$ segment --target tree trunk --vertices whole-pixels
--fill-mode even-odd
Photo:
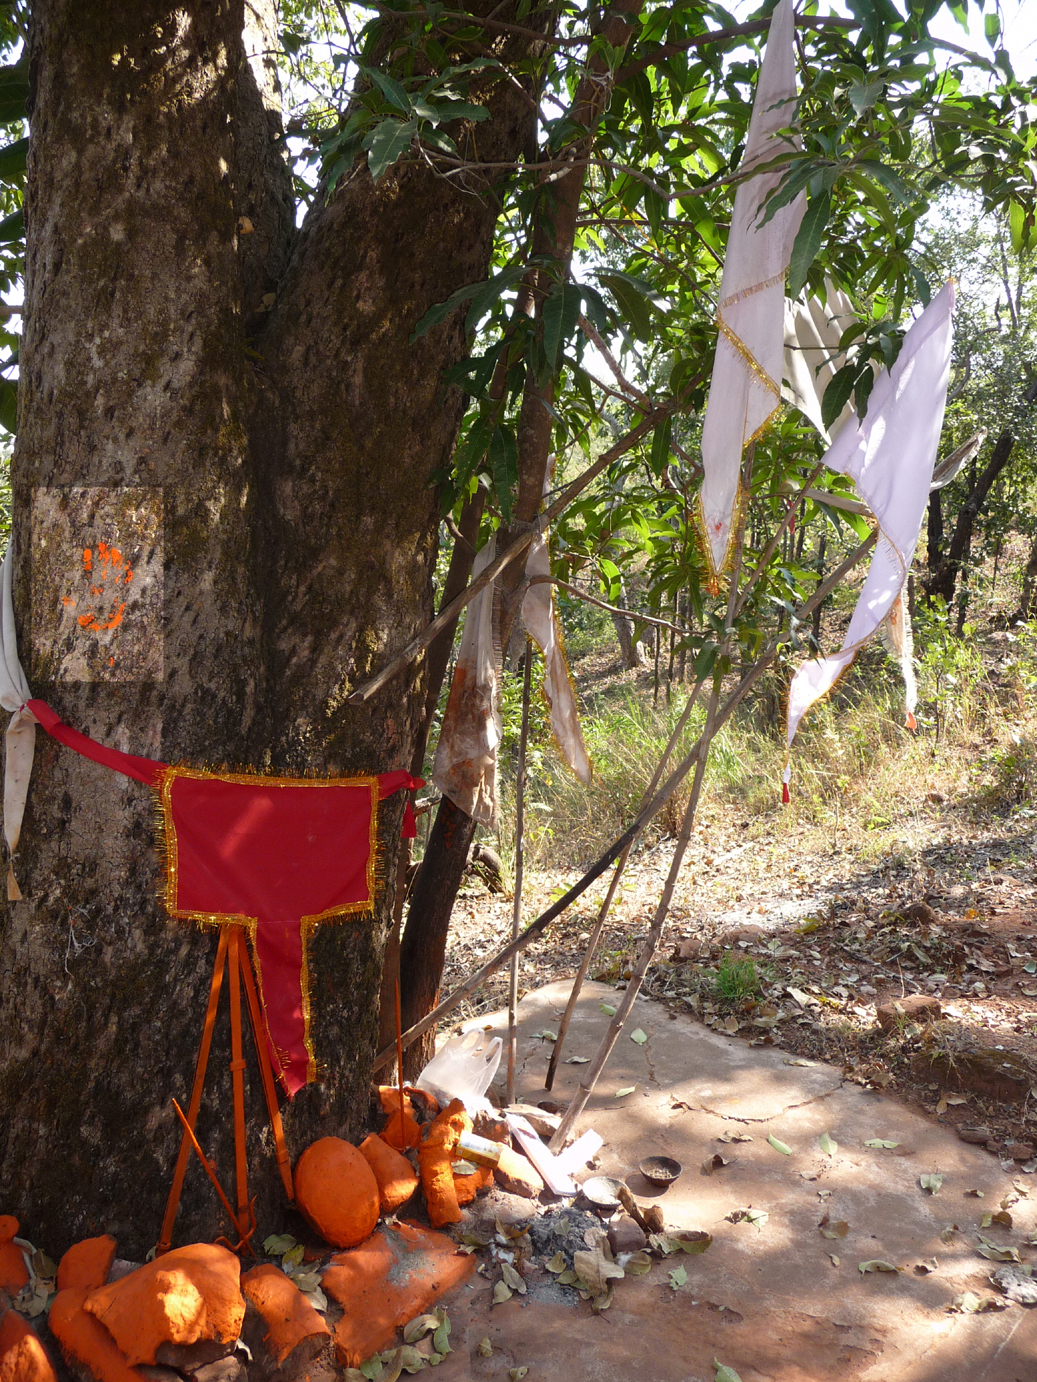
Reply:
[[[202,765],[240,764],[293,775],[384,771],[410,765],[425,702],[420,663],[358,711],[346,695],[429,619],[439,514],[429,475],[449,462],[463,401],[442,391],[442,374],[464,351],[457,315],[413,347],[408,338],[426,309],[487,272],[497,204],[405,160],[375,185],[361,163],[328,199],[321,192],[296,237],[290,179],[273,140],[279,117],[262,100],[269,73],[246,59],[242,0],[194,1],[174,10],[157,1],[35,0],[30,21],[31,129],[27,191],[26,326],[21,353],[20,427],[12,466],[16,611],[30,687],[73,726],[133,753]],[[9,905],[0,938],[1,1184],[26,1233],[54,1255],[85,1234],[113,1232],[123,1256],[139,1258],[156,1239],[180,1134],[170,1101],[189,1092],[216,941],[212,933],[171,921],[155,902],[158,873],[148,792],[65,750],[41,733],[17,871],[26,899]],[[314,1044],[321,1076],[284,1110],[292,1158],[317,1134],[361,1132],[377,1026],[379,971],[393,888],[383,884],[374,917],[319,927],[309,950]],[[115,638],[80,626],[60,601],[94,599],[81,554],[102,542],[119,545],[137,570],[137,596]],[[226,1016],[220,1016],[198,1137],[229,1185],[232,1155]],[[527,146],[529,98],[491,73],[481,97],[492,113],[479,129],[485,161],[512,159]],[[249,1163],[261,1235],[279,1226],[283,1209],[255,1068],[249,1070]],[[225,1228],[211,1187],[192,1164],[174,1242],[211,1237]],[[402,802],[390,801],[380,823],[383,880],[393,879]]]
[[[933,500],[939,501],[940,490],[930,497],[929,542],[929,574],[922,580],[929,601],[942,596],[949,610],[953,602],[957,580],[969,557],[975,523],[992,486],[1009,461],[1015,444],[1015,436],[1005,428],[996,441],[988,464],[970,489],[969,495],[959,511],[949,545],[945,552],[940,552],[935,568],[932,562],[934,525],[934,513],[940,515],[940,531],[942,535],[942,510],[938,505],[934,511]]]

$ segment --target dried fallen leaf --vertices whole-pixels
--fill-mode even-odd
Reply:
[[[921,1260],[915,1264],[914,1269],[917,1273],[923,1274],[931,1274],[938,1270],[938,1260],[934,1257],[933,1258]]]
[[[941,1230],[940,1237],[942,1242],[946,1243],[950,1243],[956,1233],[960,1232],[960,1227],[956,1224],[948,1224]]]
[[[414,1344],[426,1334],[435,1330],[440,1322],[438,1316],[433,1314],[424,1314],[417,1317],[406,1325],[403,1332],[403,1336],[405,1344]]]
[[[264,1240],[263,1247],[264,1253],[270,1256],[281,1256],[287,1252],[296,1245],[296,1240],[291,1235],[285,1234],[271,1236]]]
[[[492,1304],[496,1305],[504,1302],[511,1298],[513,1293],[504,1281],[502,1280],[496,1283],[494,1287]]]
[[[628,1086],[617,1090],[615,1098],[622,1098],[627,1096],[634,1092],[635,1092],[636,1086]]]
[[[730,1159],[725,1158],[719,1153],[714,1153],[702,1163],[702,1172],[707,1175],[712,1175],[714,1171],[730,1164]]]
[[[520,1294],[525,1295],[527,1290],[525,1281],[513,1266],[505,1262],[501,1264],[502,1277],[509,1287]]]
[[[491,1341],[488,1336],[484,1336],[479,1342],[477,1346],[477,1352],[481,1357],[488,1358],[492,1356],[493,1352]]]
[[[977,1249],[978,1254],[990,1260],[1004,1262],[1020,1262],[1018,1250],[1012,1246],[1001,1246],[991,1242],[979,1233],[980,1245]]]
[[[509,1369],[509,1376],[510,1382],[521,1382],[528,1372],[528,1366],[522,1366]]]
[[[647,1251],[641,1250],[632,1254],[623,1264],[624,1274],[637,1276],[648,1274],[652,1267],[652,1260]]]
[[[712,1235],[704,1231],[684,1231],[666,1235],[673,1248],[678,1249],[689,1255],[697,1255],[707,1250],[713,1242]]]
[[[722,1143],[741,1143],[750,1142],[754,1139],[750,1135],[743,1133],[725,1133],[718,1136],[716,1140]]]
[[[738,1373],[733,1369],[725,1365],[720,1364],[718,1360],[714,1358],[715,1377],[714,1382],[742,1382]]]
[[[900,1146],[900,1142],[876,1138],[867,1140],[863,1144],[867,1148],[892,1149]]]
[[[841,1260],[839,1256],[835,1254],[829,1254],[829,1256],[832,1263],[836,1266],[840,1265]]]
[[[412,1346],[404,1345],[400,1350],[398,1361],[402,1370],[412,1375],[422,1370],[428,1361],[425,1355]]]
[[[680,1265],[676,1269],[669,1271],[670,1286],[672,1290],[676,1291],[686,1284],[687,1280],[687,1272],[684,1266]]]
[[[819,1225],[820,1230],[823,1236],[830,1239],[840,1239],[846,1237],[850,1225],[845,1221],[830,1221],[826,1213]]]
[[[874,1259],[859,1263],[859,1270],[862,1274],[871,1273],[898,1273],[900,1269],[892,1264],[880,1259]]]
[[[944,1178],[942,1174],[934,1173],[922,1174],[919,1178],[919,1183],[922,1189],[932,1195],[936,1194],[942,1187]]]
[[[1006,1228],[1011,1229],[1013,1222],[1012,1215],[1006,1210],[1001,1210],[994,1212],[988,1212],[984,1214],[980,1227],[986,1228],[996,1224]]]
[[[564,1272],[567,1266],[565,1254],[560,1250],[554,1254],[550,1261],[545,1264],[547,1270],[554,1274],[558,1274]]]
[[[642,1045],[646,1043],[648,1039],[647,1034],[641,1029],[637,1027],[630,1035],[630,1039],[638,1045]]]
[[[615,1006],[604,1002],[601,1002],[599,1006],[602,1013],[608,1016],[614,1016],[617,1010]]]
[[[792,1155],[792,1150],[789,1146],[770,1134],[767,1139],[768,1143],[776,1150],[784,1155]]]
[[[745,1209],[738,1209],[731,1212],[725,1217],[732,1222],[746,1222],[752,1224],[761,1230],[769,1218],[768,1212],[750,1207]]]
[[[578,1065],[590,1063],[590,1058],[579,1056],[571,1056],[563,1063]]]
[[[1007,1308],[1008,1302],[994,1297],[981,1298],[971,1291],[966,1291],[955,1297],[947,1308],[950,1313],[974,1314],[1001,1310]]]
[[[829,1133],[825,1132],[819,1137],[819,1145],[822,1152],[827,1155],[834,1156],[838,1149],[838,1143],[831,1137]]]
[[[604,1296],[607,1292],[608,1282],[612,1279],[621,1279],[624,1275],[623,1269],[612,1259],[607,1238],[602,1237],[595,1245],[592,1250],[574,1252],[574,1269],[584,1288],[594,1297]]]
[[[985,1198],[985,1192],[975,1188],[970,1188],[965,1191],[966,1197]]]
[[[809,1060],[801,1058],[785,1058],[782,1063],[787,1066],[798,1067],[813,1067],[816,1063]]]

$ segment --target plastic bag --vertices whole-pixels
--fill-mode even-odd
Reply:
[[[499,1066],[502,1049],[501,1037],[489,1038],[485,1031],[473,1030],[450,1039],[424,1068],[415,1083],[420,1088],[433,1095],[443,1108],[453,1099],[461,1099],[469,1113],[485,1111],[492,1107],[484,1096]]]

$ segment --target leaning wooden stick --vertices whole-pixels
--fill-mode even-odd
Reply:
[[[618,884],[626,865],[632,845],[628,845],[618,859],[606,894],[580,964],[554,1044],[545,1081],[545,1089],[551,1091],[573,1013],[592,958],[597,948]],[[686,726],[693,706],[703,683],[699,681],[691,691],[684,709],[672,733],[650,783],[642,798],[642,808],[653,797],[678,741]]]
[[[725,636],[714,665],[713,682],[704,729],[696,747],[697,753],[691,793],[665,885],[647,938],[619,1006],[612,1019],[586,1076],[582,1079],[549,1144],[549,1150],[556,1153],[564,1146],[570,1130],[589,1099],[623,1029],[659,944],[675,886],[691,835],[711,744],[717,728],[717,718],[723,679],[722,664],[734,637],[733,621],[736,609],[743,551],[746,508],[742,506],[735,538],[733,569],[731,573],[725,622]],[[755,448],[751,443],[743,468],[743,487],[748,493]]]
[[[517,939],[520,933],[524,866],[524,801],[526,754],[531,684],[532,642],[527,638],[526,642],[520,736],[516,784],[515,874],[512,925],[512,939]],[[509,979],[508,1032],[508,1055],[506,1085],[506,1097],[508,1105],[515,1103],[515,1086],[517,1042],[518,969],[519,960],[517,952],[512,958]]]
[[[674,771],[653,800],[610,847],[573,886],[477,972],[451,992],[445,999],[403,1034],[402,1043],[405,1049],[477,991],[498,969],[535,940],[589,888],[617,859],[667,801],[697,761],[697,745]],[[754,665],[746,671],[717,716],[715,729],[719,730],[770,665],[778,648],[788,637],[784,633],[773,638]],[[802,623],[874,545],[878,537],[877,530],[869,535],[813,593],[796,612],[795,619]],[[393,1058],[396,1048],[394,1043],[377,1052],[372,1068],[375,1072]]]

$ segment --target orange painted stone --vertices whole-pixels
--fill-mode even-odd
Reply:
[[[378,1134],[371,1134],[360,1144],[358,1149],[370,1166],[378,1185],[381,1212],[392,1213],[408,1200],[417,1188],[419,1180],[410,1163],[399,1151],[388,1145]]]
[[[20,1226],[18,1219],[10,1215],[2,1215],[0,1219],[0,1289],[15,1295],[29,1282],[29,1274],[20,1248],[11,1240],[18,1234]]]
[[[304,1362],[315,1356],[330,1333],[328,1325],[285,1273],[272,1264],[262,1264],[252,1269],[242,1277],[241,1286],[243,1294],[260,1312],[269,1330],[263,1342],[272,1357],[279,1365],[298,1348],[297,1361]]]
[[[84,1308],[104,1325],[131,1365],[156,1362],[156,1351],[162,1344],[187,1345],[206,1339],[229,1344],[238,1338],[246,1306],[240,1290],[240,1262],[232,1252],[216,1245],[197,1243],[172,1250],[110,1284],[88,1292]]]
[[[66,1251],[59,1263],[56,1282],[58,1290],[80,1287],[93,1289],[104,1285],[116,1250],[116,1240],[107,1234],[78,1242]]]
[[[438,1298],[464,1281],[475,1268],[474,1256],[458,1253],[457,1245],[446,1236],[408,1223],[383,1227],[359,1248],[334,1255],[322,1278],[322,1288],[344,1308],[344,1315],[335,1328],[336,1355],[341,1366],[356,1367],[374,1353],[391,1346],[397,1329],[428,1309]]]
[[[56,1372],[40,1341],[28,1323],[15,1310],[8,1310],[0,1321],[0,1382],[57,1382]]]
[[[354,1247],[371,1235],[378,1221],[380,1206],[378,1183],[370,1166],[358,1149],[342,1139],[327,1136],[314,1143],[304,1151],[297,1164],[294,1177],[297,1206],[307,1220],[326,1242],[341,1248]]]
[[[89,1370],[97,1382],[141,1382],[141,1374],[133,1370],[105,1327],[91,1314],[83,1308],[89,1289],[80,1287],[66,1289],[59,1292],[52,1303],[49,1315],[49,1326],[67,1359],[74,1360]]]
[[[426,1138],[418,1150],[419,1165],[430,1223],[435,1229],[459,1222],[462,1217],[452,1168],[457,1143],[462,1133],[471,1130],[472,1124],[461,1100],[453,1100],[437,1117],[427,1130]]]

